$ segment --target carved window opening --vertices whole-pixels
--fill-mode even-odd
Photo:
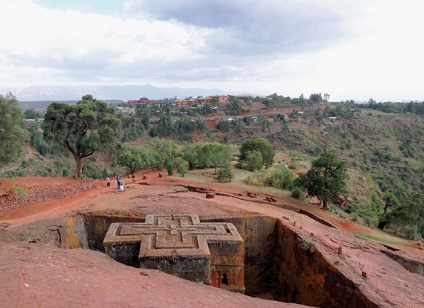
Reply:
[[[222,276],[222,281],[221,279],[222,284],[227,285],[229,284],[228,276],[225,272]]]

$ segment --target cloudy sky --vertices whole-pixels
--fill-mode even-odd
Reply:
[[[172,0],[0,0],[0,87],[17,87],[59,85],[138,85],[149,84],[160,87],[207,88],[218,88],[225,91],[260,94],[277,94],[295,97],[312,93],[329,93],[332,101],[351,99],[366,100],[373,98],[378,101],[395,100],[424,99],[424,0]]]

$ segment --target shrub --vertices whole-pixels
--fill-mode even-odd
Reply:
[[[13,187],[12,192],[13,195],[21,195],[25,196],[26,195],[26,191],[23,187],[17,186],[15,187]]]
[[[240,162],[236,165],[242,169],[245,169],[249,171],[253,171],[258,170],[262,167],[263,161],[262,155],[259,151],[253,150],[254,151],[249,151],[243,160],[239,161]]]
[[[255,186],[262,187],[264,186],[264,182],[259,178],[256,176],[248,176],[244,181],[246,184]]]
[[[280,166],[279,167],[275,167],[267,177],[266,175],[265,181],[265,185],[281,189],[285,189],[289,190],[293,188],[295,177],[294,173],[290,170],[284,167]]]
[[[87,177],[94,179],[99,179],[101,178],[101,174],[99,169],[97,168],[99,167],[93,167],[85,165],[83,167],[83,174]]]
[[[420,238],[420,234],[418,230],[418,226],[416,225],[407,225],[404,229],[404,233],[407,238],[414,240],[416,240]]]
[[[177,171],[181,176],[182,178],[188,172],[189,168],[189,162],[185,160],[181,160],[177,165]]]
[[[174,169],[174,164],[172,163],[168,163],[167,166],[166,165],[168,175],[173,175]]]
[[[295,170],[299,167],[299,164],[295,158],[292,158],[291,163],[290,161],[289,167],[290,169]]]
[[[102,174],[102,178],[107,178],[109,175],[106,168],[104,168]]]
[[[219,181],[220,182],[231,182],[231,181],[234,176],[233,171],[232,173],[231,167],[229,163],[228,163],[223,166],[223,167],[219,169],[218,174],[218,175],[215,179]]]
[[[291,197],[298,199],[302,199],[301,198],[303,195],[302,190],[298,187],[294,188],[291,192]]]
[[[306,251],[310,251],[311,253],[314,252],[314,247],[310,240],[306,237],[302,237],[300,244],[301,248]]]

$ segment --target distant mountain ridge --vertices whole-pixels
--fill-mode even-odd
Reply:
[[[94,97],[101,100],[120,100],[125,101],[133,99],[138,99],[142,97],[147,97],[150,99],[155,99],[175,97],[182,98],[190,96],[196,97],[199,95],[206,96],[211,95],[230,94],[232,93],[225,93],[219,89],[184,88],[170,87],[157,87],[150,85],[112,85],[108,86],[33,86],[20,88],[18,87],[12,88],[0,87],[0,94],[4,95],[10,92],[17,97],[18,101],[69,101],[80,100],[83,95],[90,94]]]
[[[46,111],[48,107],[51,103],[59,101],[66,104],[71,105],[75,104],[80,100],[46,100],[44,101],[19,101],[20,105],[23,110],[27,110],[32,109],[39,111]],[[101,100],[108,104],[118,104],[124,102],[121,100]]]

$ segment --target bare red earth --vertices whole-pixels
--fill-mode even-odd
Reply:
[[[362,293],[378,305],[385,307],[424,307],[423,285],[424,277],[410,272],[380,251],[385,248],[381,244],[357,237],[357,233],[372,235],[374,230],[334,216],[320,209],[289,198],[285,199],[275,196],[277,203],[264,202],[266,195],[259,188],[248,188],[256,194],[256,198],[249,198],[245,187],[214,182],[200,184],[180,177],[159,176],[157,170],[137,174],[135,178],[123,177],[127,190],[119,193],[112,178],[112,187],[107,188],[105,181],[97,181],[86,191],[79,181],[69,178],[16,178],[11,182],[5,179],[0,181],[0,190],[5,196],[1,199],[12,198],[13,188],[22,187],[28,196],[31,190],[43,189],[46,194],[58,189],[79,187],[79,191],[69,196],[65,194],[55,199],[48,199],[32,204],[21,204],[0,208],[0,266],[2,273],[0,277],[0,307],[67,307],[79,305],[98,307],[207,307],[260,307],[289,306],[290,304],[252,298],[183,280],[155,271],[130,268],[115,262],[102,253],[81,249],[62,249],[49,245],[29,242],[27,233],[35,233],[41,230],[25,230],[26,223],[69,216],[80,212],[101,211],[112,214],[116,211],[163,213],[194,213],[202,217],[255,213],[278,218],[301,236],[308,237],[328,261],[347,276],[356,280]],[[399,254],[424,263],[423,247],[419,242],[399,241],[399,244],[385,244],[400,250]],[[338,229],[330,228],[307,216],[283,207],[289,203],[335,225]],[[215,193],[215,197],[206,200],[206,194],[186,191],[181,185],[204,188]],[[369,279],[362,279],[356,274],[366,270]],[[342,246],[342,256],[337,250]]]

